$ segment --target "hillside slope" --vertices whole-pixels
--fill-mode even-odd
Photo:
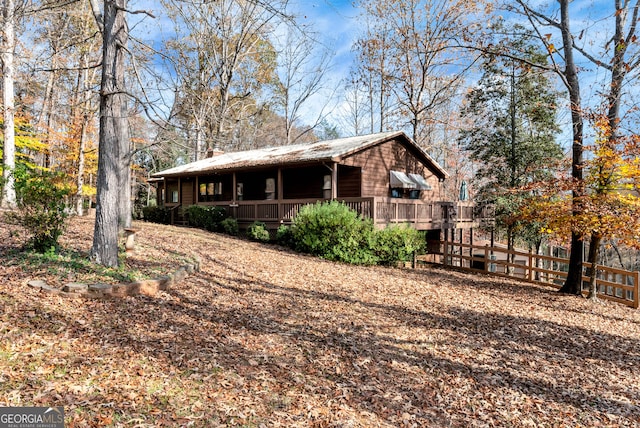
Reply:
[[[201,271],[154,297],[139,296],[108,300],[65,299],[37,292],[24,284],[35,275],[15,265],[0,265],[0,406],[64,405],[68,426],[315,426],[319,427],[472,426],[640,426],[640,311],[609,303],[595,304],[545,288],[506,280],[434,269],[416,270],[347,266],[298,255],[276,247],[190,229],[141,223],[135,265],[171,270],[170,258],[200,256]],[[88,252],[92,230],[91,219],[75,219],[63,240],[64,246]],[[19,239],[2,224],[0,254],[17,245]],[[42,271],[37,274],[51,282],[67,280]]]

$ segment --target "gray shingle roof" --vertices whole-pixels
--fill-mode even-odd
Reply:
[[[308,144],[292,145],[226,153],[179,166],[155,173],[151,177],[165,177],[189,175],[226,170],[309,162],[334,161],[339,162],[341,158],[375,145],[400,136],[406,139],[409,144],[415,147],[444,177],[448,175],[438,163],[433,160],[430,156],[408,138],[403,132],[396,131],[329,140]]]

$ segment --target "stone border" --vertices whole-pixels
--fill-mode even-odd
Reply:
[[[156,278],[147,280],[136,281],[131,283],[109,284],[102,283],[94,284],[87,284],[74,282],[65,284],[61,289],[52,287],[42,280],[31,280],[27,281],[27,286],[38,289],[42,292],[69,298],[82,298],[99,299],[142,295],[151,296],[155,296],[158,291],[165,291],[171,288],[175,284],[183,280],[189,275],[200,270],[199,261],[191,264],[186,264],[179,267],[174,273]]]

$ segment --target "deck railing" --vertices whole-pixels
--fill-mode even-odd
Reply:
[[[508,250],[504,248],[474,245],[455,242],[441,241],[438,249],[434,250],[434,246],[430,246],[433,254],[419,257],[428,261],[472,271],[481,271],[495,275],[518,278],[530,282],[548,285],[559,289],[566,279],[569,263],[569,259],[541,255],[530,252]],[[596,284],[599,297],[626,305],[635,308],[639,308],[639,295],[640,271],[630,271],[597,265]],[[583,262],[583,294],[587,293],[585,286],[591,278],[585,274],[591,264]]]
[[[425,228],[455,227],[461,227],[465,224],[471,224],[478,220],[474,216],[474,204],[467,202],[424,202],[420,200],[374,197],[363,197],[359,198],[338,198],[365,218],[371,218],[376,225],[380,226],[393,223],[406,223]],[[246,222],[256,221],[290,223],[303,206],[316,203],[318,199],[310,199],[282,200],[238,201],[234,203],[227,201],[208,202],[203,205],[213,205],[225,207],[231,215],[239,221]]]

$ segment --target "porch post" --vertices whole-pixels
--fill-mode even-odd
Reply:
[[[156,202],[157,206],[161,206],[164,207],[166,202],[166,178],[162,176],[162,180],[158,186],[158,189],[156,195]]]
[[[338,178],[338,163],[335,162],[333,163],[331,183],[332,184],[331,189],[331,198],[332,200],[336,200],[338,196],[337,192]]]
[[[283,205],[283,190],[284,188],[283,183],[283,179],[282,168],[279,167],[277,171],[277,193],[278,215],[278,222],[282,222],[284,214]]]
[[[237,180],[236,173],[235,170],[232,174],[232,202],[235,204],[237,200]]]
[[[237,220],[238,218],[238,208],[237,181],[237,176],[235,170],[232,174],[232,202],[230,205],[231,217]]]
[[[196,176],[195,181],[195,190],[194,188],[195,194],[195,200],[194,198],[195,205],[198,205],[199,203],[200,197],[200,193],[199,182],[200,176]]]

